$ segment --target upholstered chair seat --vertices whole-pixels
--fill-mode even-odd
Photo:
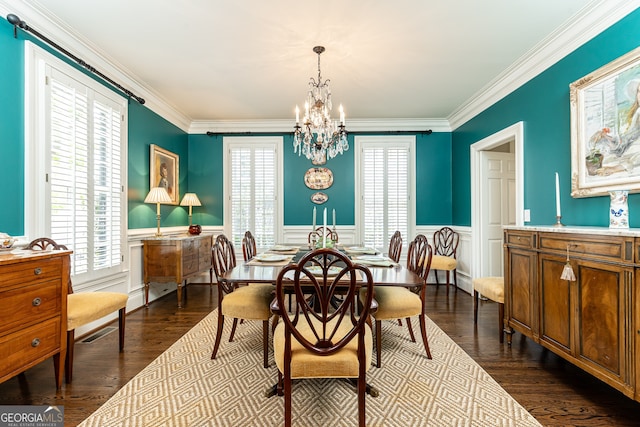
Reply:
[[[451,271],[457,269],[457,259],[448,256],[436,255],[432,256],[432,264],[431,268],[439,270],[446,270]]]
[[[104,317],[121,309],[125,308],[128,300],[128,295],[123,293],[107,292],[86,292],[82,293],[74,293],[68,295],[67,329],[69,331]]]
[[[375,286],[375,299],[378,304],[378,308],[374,316],[376,320],[385,320],[400,319],[414,316],[422,311],[422,301],[419,295],[403,287],[385,286]]]
[[[357,348],[357,339],[353,339],[344,347],[337,352],[329,356],[322,356],[309,352],[297,341],[293,339],[291,345],[291,378],[357,378],[359,374],[359,366]],[[275,329],[273,340],[275,361],[280,372],[284,371],[284,340],[285,326],[281,321]],[[371,364],[373,343],[371,327],[365,325],[365,365],[367,372]],[[296,327],[306,339],[313,341],[313,331],[303,319]],[[336,343],[352,329],[352,325],[345,322],[339,326],[335,338]],[[320,321],[312,317],[311,321],[318,327]],[[335,320],[327,323],[332,330]]]
[[[268,284],[254,283],[247,286],[240,286],[232,292],[224,296],[222,303],[222,315],[237,319],[256,320],[269,320],[272,314],[270,308],[270,304],[273,298],[274,285]]]
[[[504,277],[481,277],[479,278],[473,279],[474,295],[474,324],[477,324],[478,308],[478,303],[480,294],[484,297],[499,304],[498,308],[500,343],[502,343],[504,339]]]

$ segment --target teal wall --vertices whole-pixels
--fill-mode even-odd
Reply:
[[[640,10],[637,10],[542,73],[453,132],[452,167],[454,172],[452,184],[453,205],[452,220],[453,225],[471,226],[470,187],[470,145],[488,136],[520,121],[524,122],[524,208],[531,211],[531,225],[549,225],[555,223],[555,172],[559,172],[563,223],[567,225],[590,226],[608,226],[609,196],[572,198],[570,177],[571,171],[569,84],[634,49],[640,45]],[[630,227],[640,227],[640,195],[631,195],[629,199]]]
[[[24,228],[24,151],[24,132],[22,123],[24,122],[24,91],[23,64],[24,60],[22,43],[13,40],[13,27],[5,19],[0,19],[0,75],[0,164],[0,182],[4,183],[3,200],[3,207],[0,211],[0,231],[13,235],[22,235]]]

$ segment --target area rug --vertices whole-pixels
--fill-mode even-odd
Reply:
[[[239,325],[234,342],[227,342],[232,321],[227,318],[222,343],[216,360],[210,360],[216,329],[217,312],[213,311],[128,383],[79,426],[85,427],[126,426],[182,426],[186,427],[217,426],[241,427],[250,426],[283,426],[283,399],[277,396],[266,397],[265,392],[277,379],[277,369],[270,353],[270,368],[262,368],[262,345],[261,322],[245,322]],[[406,326],[400,327],[397,322],[383,322],[382,368],[371,366],[367,382],[379,390],[379,397],[366,397],[367,426],[403,427],[411,426],[541,426],[538,422],[438,327],[427,318],[428,336],[433,359],[427,359],[419,336],[415,344],[410,341]],[[293,423],[297,426],[310,427],[357,426],[357,396],[349,382],[338,380],[306,380],[293,383]]]

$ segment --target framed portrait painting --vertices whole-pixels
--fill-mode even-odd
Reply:
[[[180,156],[151,143],[150,150],[150,188],[157,187],[164,187],[167,191],[172,201],[171,204],[177,205],[179,201],[179,157]]]
[[[611,191],[624,190],[640,193],[640,47],[630,52],[571,84],[570,88],[571,132],[572,197],[586,197],[606,195]]]

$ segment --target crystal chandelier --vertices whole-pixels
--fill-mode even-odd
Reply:
[[[347,132],[345,128],[345,118],[342,104],[339,108],[340,114],[340,122],[332,121],[330,116],[332,108],[331,93],[329,86],[329,80],[322,81],[320,67],[320,56],[326,49],[322,46],[317,46],[312,49],[318,56],[318,77],[316,81],[312,76],[309,83],[309,87],[302,124],[300,124],[299,116],[300,112],[296,105],[296,123],[294,129],[294,153],[303,154],[315,164],[323,164],[330,159],[348,150]]]

